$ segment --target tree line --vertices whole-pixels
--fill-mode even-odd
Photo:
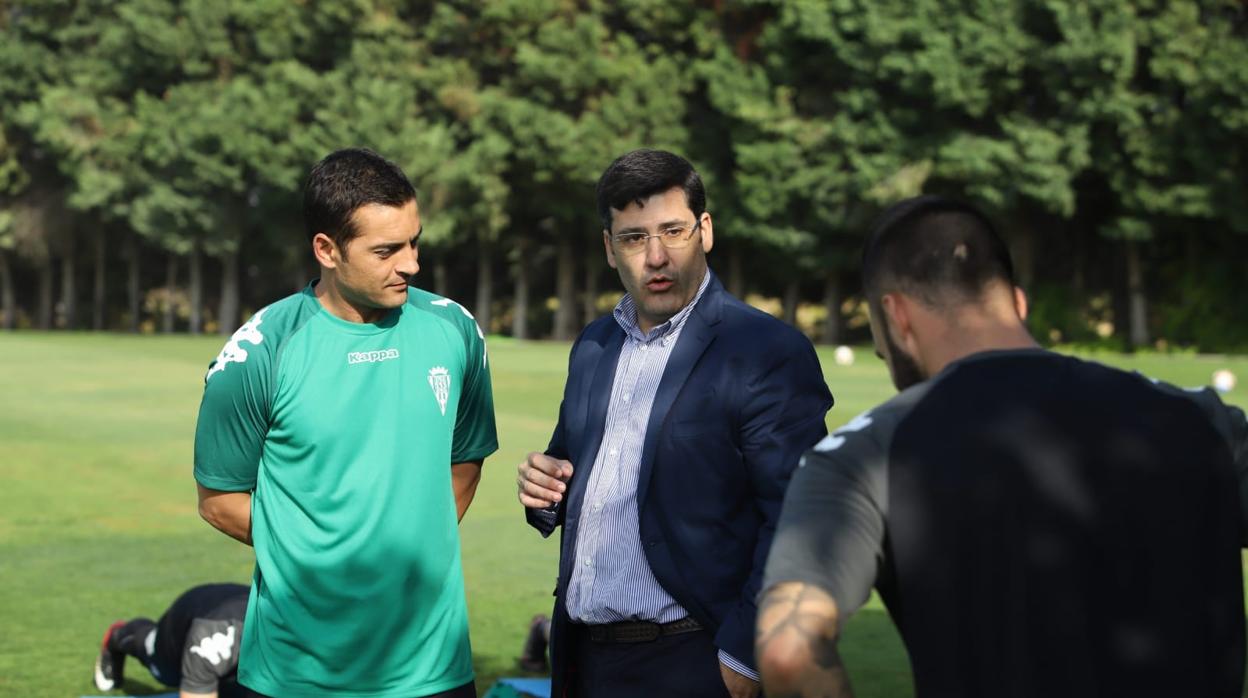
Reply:
[[[366,0],[0,0],[0,326],[229,333],[249,312],[305,284],[314,274],[300,219],[301,179],[322,155],[348,145],[369,146],[401,164],[418,188],[425,228],[419,284],[464,302],[488,330],[518,337],[572,337],[619,289],[606,268],[593,198],[595,179],[616,154],[646,145],[685,154],[704,175],[717,233],[711,264],[732,292],[756,299],[825,342],[860,341],[866,331],[854,267],[871,218],[897,199],[928,191],[958,196],[984,206],[1004,230],[1033,301],[1033,327],[1042,340],[1140,347],[1164,343],[1221,351],[1248,347],[1248,291],[1243,283],[1248,236],[1248,3],[1234,0],[450,0],[435,2]]]

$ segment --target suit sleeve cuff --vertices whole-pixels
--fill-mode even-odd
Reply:
[[[559,513],[557,508],[541,509],[536,509],[525,507],[526,520],[540,532],[543,538],[549,537],[557,526]]]
[[[736,673],[758,683],[760,677],[758,673],[739,661],[723,650],[718,650],[718,657],[720,662]]]
[[[558,512],[556,506],[533,510],[534,514],[543,521],[553,525],[556,521]]]

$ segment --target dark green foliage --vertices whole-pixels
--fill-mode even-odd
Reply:
[[[369,145],[399,162],[419,187],[429,261],[440,269],[445,290],[470,303],[474,276],[504,271],[475,265],[479,250],[489,249],[538,303],[518,311],[535,327],[550,326],[550,295],[567,304],[587,277],[566,265],[602,264],[591,188],[612,157],[638,146],[667,147],[687,154],[703,172],[717,226],[715,268],[737,288],[772,296],[816,290],[831,278],[851,297],[858,247],[871,218],[893,201],[924,191],[967,197],[988,209],[1011,239],[1023,283],[1035,287],[1037,336],[1082,340],[1090,317],[1110,324],[1119,343],[1154,341],[1213,349],[1248,345],[1248,328],[1218,296],[1237,297],[1243,236],[1248,229],[1248,9],[1237,0],[736,0],[725,2],[519,0],[423,2],[357,0],[293,3],[282,0],[9,0],[0,9],[0,283],[15,287],[21,318],[34,316],[35,271],[88,249],[96,235],[112,235],[105,259],[121,262],[121,236],[137,232],[145,259],[203,251],[214,269],[242,256],[246,308],[286,292],[308,270],[297,211],[302,178],[313,162],[339,146]],[[228,274],[209,285],[205,298],[226,293]],[[144,288],[167,283],[148,270]],[[1166,250],[1183,239],[1182,262]]]

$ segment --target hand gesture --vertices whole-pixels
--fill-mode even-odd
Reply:
[[[518,499],[527,508],[550,508],[562,500],[567,488],[567,483],[573,472],[573,466],[569,461],[553,458],[538,452],[530,452],[524,462],[518,465]]]

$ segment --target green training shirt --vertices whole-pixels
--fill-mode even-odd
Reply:
[[[256,564],[241,646],[239,681],[253,690],[280,697],[342,696],[411,698],[454,688],[473,680],[451,463],[482,460],[498,448],[485,341],[470,313],[453,301],[411,288],[407,303],[376,324],[350,323],[323,309],[311,286],[259,311],[233,335],[207,372],[195,439],[195,479],[207,489],[252,492],[252,530]]]

